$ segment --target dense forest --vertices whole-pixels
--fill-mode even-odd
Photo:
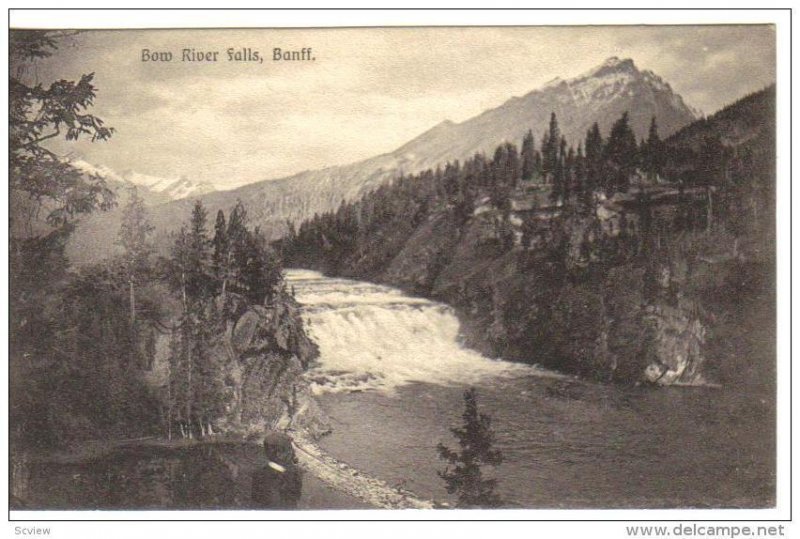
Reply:
[[[190,221],[175,236],[170,257],[155,257],[149,237],[152,231],[140,198],[134,194],[126,209],[119,236],[123,254],[104,263],[78,268],[59,267],[60,280],[39,282],[37,298],[21,298],[15,302],[21,326],[12,339],[15,374],[25,387],[14,398],[13,426],[23,442],[49,446],[66,441],[109,436],[155,435],[190,437],[213,434],[222,422],[229,426],[243,419],[240,414],[243,381],[237,371],[248,366],[248,361],[269,363],[268,353],[284,351],[281,364],[291,361],[290,356],[300,356],[303,369],[313,357],[316,348],[307,340],[296,312],[284,320],[271,319],[276,310],[297,307],[284,285],[280,263],[257,229],[247,228],[246,211],[241,203],[231,210],[227,223],[223,211],[218,212],[213,234],[209,233],[205,208],[197,201]],[[273,322],[290,336],[281,348],[270,341],[271,326],[259,346],[238,346],[238,322],[261,307],[266,326]],[[34,277],[20,266],[15,283]]]
[[[403,176],[360,199],[290,228],[289,236],[275,244],[289,265],[319,269],[327,273],[382,282],[446,302],[459,311],[469,344],[494,355],[534,363],[593,378],[664,383],[701,383],[701,370],[714,376],[719,364],[700,369],[710,348],[717,346],[721,320],[733,320],[743,309],[724,301],[733,293],[745,306],[751,301],[769,304],[772,292],[769,276],[774,276],[774,86],[742,99],[712,116],[694,123],[664,141],[659,136],[655,117],[646,140],[637,141],[624,113],[605,137],[595,124],[575,148],[561,135],[555,113],[537,145],[530,130],[518,146],[508,142],[498,146],[491,157],[478,154],[464,163],[454,162],[415,175]]]
[[[192,437],[266,427],[289,416],[302,387],[297,386],[299,375],[317,354],[316,347],[305,335],[297,304],[285,288],[280,260],[256,227],[251,226],[241,201],[226,214],[220,210],[213,225],[201,203],[196,202],[190,219],[173,238],[169,256],[157,256],[152,241],[153,230],[143,202],[134,188],[124,209],[118,236],[118,255],[102,263],[72,268],[63,250],[80,217],[114,207],[118,200],[102,178],[84,173],[47,147],[46,140],[57,137],[101,143],[112,138],[115,131],[89,112],[97,95],[92,73],[76,81],[57,80],[48,86],[30,82],[27,71],[36,59],[49,57],[70,32],[14,31],[11,42],[15,66],[10,82],[10,185],[12,204],[10,248],[10,299],[11,437],[16,449],[56,447],[81,440],[143,436]]]

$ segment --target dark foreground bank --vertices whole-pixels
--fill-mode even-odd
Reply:
[[[29,464],[25,498],[12,501],[12,510],[199,510],[269,510],[278,508],[266,506],[254,498],[254,479],[268,464],[262,448],[258,444],[228,441],[201,443],[171,443],[147,441],[118,447],[104,452],[97,447],[83,453],[53,455],[49,458],[39,458]],[[301,472],[301,493],[296,509],[356,509],[371,508],[368,504],[329,487],[312,474]]]

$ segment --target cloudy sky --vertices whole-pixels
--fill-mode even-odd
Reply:
[[[98,94],[94,112],[118,131],[109,142],[60,145],[55,149],[122,172],[129,170],[161,176],[182,176],[209,182],[223,189],[315,168],[351,162],[393,150],[444,119],[460,122],[538,87],[555,77],[568,78],[586,71],[611,56],[631,57],[640,69],[651,69],[668,81],[689,105],[711,114],[729,102],[775,81],[775,33],[770,26],[442,28],[351,29],[90,31],[64,41],[56,54],[32,68],[29,75],[46,84],[57,78],[76,79],[83,73],[95,72]],[[315,61],[272,62],[272,51],[276,46],[288,51],[311,47]],[[258,50],[265,59],[263,63],[227,62],[227,48]],[[219,52],[217,63],[180,62],[182,48]],[[171,63],[141,62],[142,49],[173,52]]]

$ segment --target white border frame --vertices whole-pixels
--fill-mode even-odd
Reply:
[[[773,509],[757,510],[483,510],[479,512],[453,511],[386,511],[378,510],[271,512],[232,511],[190,512],[151,511],[67,512],[10,512],[10,518],[28,521],[93,519],[100,520],[238,520],[242,519],[343,520],[461,520],[465,519],[496,520],[531,520],[652,521],[677,520],[692,522],[709,520],[740,521],[788,520],[790,516],[790,369],[790,276],[791,130],[790,126],[791,42],[791,12],[771,10],[724,11],[712,10],[586,10],[529,10],[477,11],[421,10],[397,11],[373,10],[351,11],[239,11],[235,10],[189,11],[180,10],[10,11],[9,22],[12,27],[61,28],[187,28],[191,27],[246,28],[269,27],[276,28],[386,26],[475,26],[657,24],[776,24],[777,54],[777,241],[778,325],[777,507]],[[581,528],[595,536],[607,536],[603,530],[616,530],[615,536],[624,536],[624,522],[607,522]],[[80,526],[85,537],[107,535],[109,523],[92,528]],[[1,282],[7,282],[7,238],[4,234],[1,249],[3,258]],[[8,403],[8,369],[2,369],[2,403]],[[184,522],[180,530],[209,530],[212,525]],[[7,298],[4,293],[0,328],[8,328]],[[565,532],[560,522],[539,523],[560,534]],[[127,536],[129,527],[115,526],[112,532],[120,537]],[[7,190],[3,189],[2,218],[7,219]],[[8,489],[1,489],[0,504],[8,508]],[[8,478],[7,446],[0,467]],[[5,409],[0,421],[7,434],[8,415]],[[463,528],[465,532],[477,532],[483,525],[474,523],[475,528]],[[28,525],[24,522],[16,522],[14,527]],[[666,523],[671,529],[677,522]],[[3,78],[6,92],[8,82]]]

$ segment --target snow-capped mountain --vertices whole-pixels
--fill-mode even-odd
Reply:
[[[207,194],[215,191],[214,186],[206,182],[193,181],[189,179],[184,175],[178,178],[166,178],[144,174],[132,171],[127,171],[122,176],[129,182],[140,186],[144,186],[153,191],[167,195],[170,199],[175,200],[191,197],[195,197]]]
[[[680,95],[674,93],[669,84],[651,71],[639,71],[632,60],[613,57],[591,70],[569,80],[554,79],[541,88],[520,97],[513,97],[501,106],[461,123],[444,122],[398,149],[392,154],[413,163],[413,168],[417,170],[433,167],[449,159],[466,159],[478,151],[489,152],[505,140],[519,144],[525,132],[531,128],[538,143],[549,122],[550,113],[555,112],[563,135],[575,146],[582,142],[589,127],[597,121],[604,136],[609,133],[611,125],[627,110],[631,125],[638,138],[646,137],[651,118],[656,116],[662,138],[697,118],[698,113],[686,105]]]
[[[148,205],[204,195],[215,191],[214,186],[206,182],[193,181],[184,176],[178,178],[154,176],[130,170],[120,173],[104,165],[95,165],[80,159],[71,161],[73,165],[86,173],[101,175],[113,187],[123,187],[133,185],[138,186],[140,194]]]
[[[450,160],[464,160],[479,152],[490,154],[498,144],[507,141],[519,144],[527,130],[532,129],[538,145],[548,125],[551,112],[556,113],[561,131],[570,144],[579,145],[593,122],[597,121],[605,137],[614,122],[627,110],[631,125],[638,138],[646,137],[652,116],[656,116],[661,137],[665,138],[697,118],[698,113],[685,104],[682,98],[672,90],[669,84],[651,71],[640,71],[632,60],[613,57],[588,72],[567,80],[555,79],[521,97],[513,97],[498,107],[460,123],[444,121],[394,151],[351,164],[304,172],[282,179],[262,181],[228,191],[217,191],[201,195],[179,182],[151,182],[148,176],[129,174],[125,181],[153,187],[177,200],[150,208],[150,218],[157,230],[165,232],[175,229],[189,217],[193,198],[199,195],[212,217],[220,209],[227,211],[240,199],[246,204],[250,220],[273,238],[279,237],[286,229],[287,221],[299,222],[320,213],[334,209],[344,201],[353,200],[402,174],[414,173],[443,164]],[[93,256],[98,259],[103,248],[95,236]],[[72,250],[85,256],[87,250]],[[87,223],[86,228],[97,228]]]
[[[78,223],[78,232],[72,235],[67,246],[67,254],[74,263],[87,263],[96,262],[119,253],[117,239],[124,209],[131,196],[130,186],[136,186],[138,195],[143,201],[152,217],[157,217],[162,214],[157,209],[170,207],[168,203],[196,197],[213,192],[215,187],[207,183],[191,181],[185,177],[177,178],[167,178],[143,174],[132,171],[120,173],[105,165],[95,165],[81,159],[72,159],[71,164],[86,174],[102,176],[110,189],[116,193],[117,206],[107,212],[95,212],[82,218]],[[170,230],[174,228],[173,223],[169,222],[163,229]]]
[[[698,113],[685,104],[681,96],[675,93],[667,82],[651,71],[640,71],[632,60],[613,57],[591,70],[568,80],[556,79],[521,97],[513,97],[502,105],[461,123],[444,121],[392,152],[352,164],[304,172],[284,179],[259,182],[229,191],[212,193],[201,198],[211,211],[230,208],[238,198],[246,202],[250,217],[267,231],[280,235],[287,220],[298,221],[335,208],[344,200],[353,200],[403,173],[415,173],[455,159],[464,160],[479,152],[491,153],[500,142],[509,141],[518,144],[528,129],[532,129],[538,145],[548,124],[551,112],[556,112],[561,131],[572,145],[582,142],[588,129],[596,121],[605,136],[623,112],[628,111],[632,127],[638,138],[646,137],[651,118],[656,116],[662,139],[696,119]],[[167,206],[165,218],[188,215],[188,202],[179,201]]]
[[[630,95],[636,91],[635,84],[641,84],[656,92],[662,92],[670,101],[672,106],[677,110],[688,109],[697,117],[700,112],[690,108],[684,103],[680,95],[673,93],[672,89],[669,84],[651,70],[638,70],[631,59],[622,60],[617,57],[610,57],[602,64],[570,80],[563,80],[557,77],[545,85],[539,92],[555,88],[564,88],[568,89],[568,94],[561,93],[561,99],[570,99],[578,104],[589,102],[600,104],[605,101],[609,101],[622,94]]]

